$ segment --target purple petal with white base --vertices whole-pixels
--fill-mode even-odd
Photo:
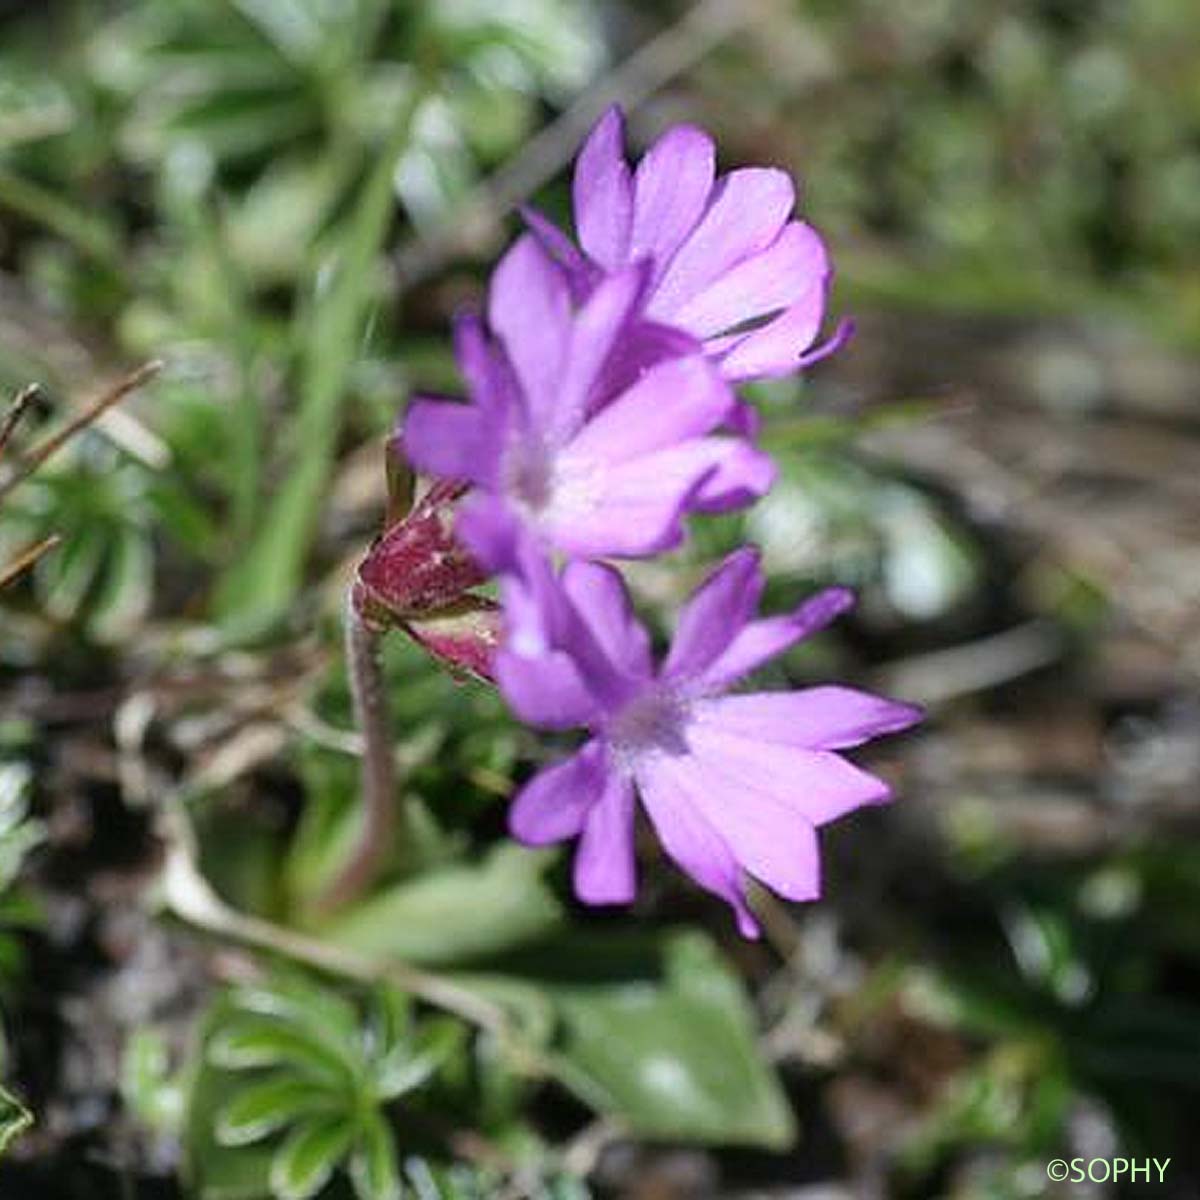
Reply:
[[[680,544],[688,511],[726,511],[760,497],[772,484],[775,470],[769,458],[726,427],[737,423],[738,400],[696,342],[677,332],[653,341],[672,355],[630,371],[622,362],[627,333],[647,285],[648,267],[636,263],[605,276],[579,306],[573,301],[565,274],[529,235],[516,243],[498,266],[488,302],[489,324],[498,337],[489,343],[475,323],[462,322],[456,344],[471,391],[470,404],[421,397],[410,406],[403,438],[410,461],[421,470],[470,482],[479,489],[468,505],[477,514],[490,505],[492,517],[479,517],[473,550],[486,560],[488,532],[506,512],[532,533],[542,552],[575,558],[644,557]],[[629,378],[620,393],[610,394],[612,378]]]
[[[564,661],[574,662],[590,694],[591,713],[579,721],[591,738],[569,768],[551,766],[533,778],[516,800],[511,825],[517,837],[534,844],[580,836],[574,878],[578,896],[587,903],[626,903],[635,891],[633,856],[634,797],[639,798],[667,855],[702,887],[730,903],[742,934],[757,937],[758,925],[746,899],[747,882],[752,878],[790,900],[812,900],[820,894],[820,869],[816,829],[857,808],[888,799],[888,786],[836,752],[911,726],[922,716],[918,708],[835,685],[788,692],[724,696],[726,685],[823,626],[847,606],[852,597],[840,588],[821,593],[788,616],[753,620],[763,584],[757,553],[747,548],[728,557],[688,601],[662,668],[653,671],[645,632],[636,622],[619,576],[607,568],[573,563],[560,579],[539,559],[540,583],[517,582],[547,608],[545,651],[526,655],[510,640],[497,654],[497,674],[503,691],[523,715],[531,715],[530,693],[540,683],[549,693],[561,690],[555,676]],[[511,574],[532,569],[515,553]],[[555,795],[561,796],[562,817],[551,813]],[[551,727],[563,727],[556,709]],[[574,772],[580,786],[566,788]]]

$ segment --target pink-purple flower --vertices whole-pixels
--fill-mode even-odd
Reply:
[[[542,614],[540,641],[504,645],[494,660],[499,684],[518,716],[532,725],[555,729],[585,727],[590,737],[574,755],[537,773],[518,794],[510,812],[510,831],[526,844],[540,845],[578,837],[573,879],[578,897],[591,904],[628,903],[635,896],[634,817],[639,800],[668,856],[698,884],[732,904],[742,934],[757,937],[758,924],[746,901],[746,880],[751,877],[790,900],[812,900],[821,892],[817,828],[865,804],[888,799],[888,786],[837,752],[916,723],[919,709],[846,687],[826,686],[787,692],[725,694],[748,674],[828,623],[852,603],[851,593],[838,587],[819,593],[788,615],[753,619],[764,584],[756,551],[746,547],[730,555],[685,604],[665,660],[655,667],[646,630],[635,619],[622,578],[607,565],[573,561],[558,578],[510,526],[491,539],[506,554],[506,602],[535,607]]]
[[[598,283],[586,300],[576,305],[564,274],[531,236],[520,239],[498,264],[488,296],[487,329],[474,316],[459,319],[456,354],[469,388],[470,404],[422,397],[410,406],[404,428],[405,451],[416,467],[434,475],[466,481],[476,486],[471,506],[502,508],[519,519],[545,549],[573,558],[647,556],[679,544],[688,510],[721,511],[759,497],[770,487],[774,472],[770,459],[740,436],[716,434],[733,416],[739,401],[694,341],[679,334],[673,354],[643,369],[614,395],[606,369],[623,354],[623,339],[648,279],[645,266],[626,266]]]
[[[520,791],[509,812],[512,834],[533,846],[575,838],[574,890],[588,904],[627,903],[635,895],[634,821],[640,803],[669,857],[698,884],[730,903],[744,935],[759,933],[746,893],[752,878],[790,900],[811,900],[821,891],[817,828],[855,809],[888,798],[888,787],[840,752],[917,722],[918,709],[844,686],[729,694],[749,673],[830,622],[853,601],[844,588],[822,591],[789,615],[755,618],[764,583],[756,551],[747,547],[730,555],[684,605],[666,657],[657,665],[619,573],[598,559],[647,557],[678,545],[690,512],[723,512],[760,498],[773,483],[774,465],[752,442],[755,418],[730,384],[797,371],[838,348],[849,334],[848,322],[818,346],[831,272],[825,246],[810,226],[792,217],[795,193],[786,173],[749,167],[717,177],[713,142],[692,125],[667,130],[631,171],[624,155],[622,117],[614,108],[599,121],[579,154],[572,193],[578,246],[536,212],[525,213],[530,230],[504,255],[490,282],[485,315],[459,318],[454,347],[469,399],[418,398],[406,413],[402,443],[409,462],[438,481],[410,512],[399,513],[360,568],[355,597],[364,620],[403,628],[456,670],[495,680],[518,716],[537,728],[588,731],[575,754],[537,773]],[[502,607],[476,589],[489,573],[499,579]]]
[[[792,218],[796,195],[788,174],[775,168],[748,167],[717,176],[713,140],[695,125],[679,125],[664,132],[632,171],[625,159],[623,117],[615,106],[600,119],[578,155],[573,184],[573,210],[578,246],[535,210],[524,214],[531,229],[566,270],[577,296],[587,296],[601,281],[635,263],[647,264],[648,282],[641,303],[641,317],[654,327],[678,329],[698,339],[727,379],[734,381],[791,374],[832,353],[849,338],[853,326],[844,321],[827,342],[815,345],[822,325],[832,272],[825,245],[810,225]]]

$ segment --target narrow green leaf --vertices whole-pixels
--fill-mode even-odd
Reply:
[[[38,565],[35,575],[38,592],[48,612],[57,619],[70,620],[76,615],[102,567],[107,549],[107,538],[104,530],[81,530],[55,553],[44,558]]]
[[[0,207],[6,207],[42,225],[103,266],[117,268],[120,264],[120,244],[114,230],[102,217],[74,206],[61,191],[48,189],[39,184],[5,169],[0,169]]]
[[[297,1127],[273,1157],[270,1174],[271,1190],[277,1200],[309,1200],[325,1186],[351,1146],[355,1133],[355,1125],[342,1116],[311,1119]]]
[[[358,1144],[351,1159],[350,1176],[358,1200],[398,1200],[402,1193],[394,1141],[390,1130],[378,1111],[372,1111],[362,1123]]]
[[[33,1122],[33,1116],[23,1104],[2,1086],[0,1086],[0,1157],[4,1153],[12,1141],[30,1127]]]
[[[385,984],[376,989],[372,1026],[376,1052],[385,1057],[395,1051],[408,1046],[412,1028],[412,1002],[409,996],[396,987]]]
[[[271,624],[286,608],[298,587],[314,524],[332,464],[346,379],[358,353],[363,323],[375,284],[375,260],[392,215],[392,180],[396,162],[407,143],[419,93],[415,88],[361,193],[338,258],[332,282],[323,289],[307,316],[308,326],[302,333],[301,407],[294,428],[291,463],[250,551],[224,582],[217,597],[218,613],[228,628],[253,633]]]
[[[258,1016],[269,1017],[303,1027],[313,1035],[314,1039],[343,1051],[352,1051],[357,1048],[360,1025],[358,1013],[352,1003],[331,989],[318,986],[300,977],[278,975],[266,983],[241,985],[231,992],[230,1001],[238,1009]]]
[[[430,1019],[422,1028],[413,1047],[400,1046],[379,1061],[375,1074],[377,1095],[384,1099],[393,1099],[421,1085],[464,1044],[465,1028],[455,1019]]]
[[[228,1070],[242,1070],[286,1066],[309,1074],[330,1084],[350,1086],[354,1081],[354,1073],[349,1064],[335,1051],[296,1027],[282,1022],[251,1018],[244,1019],[232,1018],[215,1032],[208,1044],[206,1057],[215,1065]]]
[[[281,1074],[243,1089],[217,1113],[215,1132],[218,1143],[230,1147],[247,1145],[265,1138],[303,1118],[337,1109],[339,1096],[321,1088],[311,1080],[295,1074]]]
[[[114,533],[112,548],[101,588],[91,609],[88,626],[100,641],[114,642],[126,637],[139,625],[151,602],[154,582],[154,557],[149,533],[132,525],[123,527]]]

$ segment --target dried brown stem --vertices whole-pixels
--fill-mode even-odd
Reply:
[[[61,540],[61,535],[54,534],[49,536],[20,552],[16,558],[0,569],[0,589],[6,587],[34,565],[46,553],[57,545]]]
[[[24,414],[41,393],[40,386],[35,383],[27,386],[18,393],[4,416],[0,421],[0,455],[3,454],[16,428]]]
[[[0,484],[0,501],[4,498],[69,441],[127,395],[141,386],[161,370],[162,364],[152,360],[116,383],[83,408],[60,429],[45,439],[24,456],[14,473]]]

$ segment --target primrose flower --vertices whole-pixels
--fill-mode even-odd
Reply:
[[[601,281],[581,305],[574,304],[566,276],[530,235],[519,240],[498,264],[489,292],[487,314],[492,339],[475,317],[459,319],[455,352],[470,392],[471,404],[422,397],[410,405],[404,425],[405,450],[414,467],[438,477],[465,481],[477,489],[466,506],[508,511],[533,533],[543,550],[571,557],[639,557],[661,552],[683,539],[683,515],[691,509],[724,510],[761,496],[774,480],[770,459],[739,436],[710,436],[734,416],[739,402],[694,341],[674,334],[676,354],[650,365],[614,395],[603,394],[606,364],[622,354],[622,338],[646,284],[647,268],[634,264]]]
[[[604,279],[634,263],[648,263],[648,285],[642,298],[642,317],[654,326],[679,329],[699,339],[726,379],[737,381],[791,374],[835,352],[852,334],[852,324],[844,321],[826,343],[813,346],[822,324],[832,271],[824,244],[811,226],[791,218],[796,198],[788,174],[773,168],[741,168],[716,177],[714,143],[704,131],[690,124],[670,128],[652,145],[632,173],[625,159],[623,117],[615,106],[601,118],[579,152],[573,182],[573,208],[578,247],[537,211],[524,212],[529,227],[567,272],[577,296],[586,296]],[[653,335],[642,334],[641,357],[652,355]]]
[[[504,548],[505,609],[539,608],[541,638],[506,639],[494,662],[497,681],[515,712],[532,725],[556,729],[584,726],[591,736],[574,755],[541,771],[517,794],[508,818],[513,836],[533,846],[579,837],[573,880],[578,898],[592,904],[627,903],[635,896],[634,823],[636,798],[640,800],[665,851],[698,884],[733,905],[741,933],[755,938],[759,927],[744,898],[748,875],[790,900],[815,900],[821,888],[816,829],[858,807],[887,800],[889,787],[837,753],[918,722],[921,710],[844,686],[819,686],[796,691],[724,695],[727,690],[753,670],[826,625],[853,602],[845,588],[822,591],[788,615],[753,619],[764,584],[757,553],[746,547],[730,555],[686,603],[664,662],[655,668],[646,631],[636,620],[619,574],[604,564],[572,562],[559,577],[509,529],[491,540]]]

